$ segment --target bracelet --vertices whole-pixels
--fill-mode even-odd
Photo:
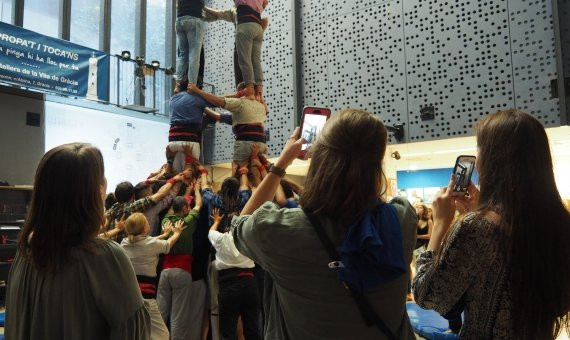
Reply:
[[[269,173],[273,173],[279,177],[282,178],[285,176],[286,172],[285,170],[276,166],[272,164],[269,169],[268,171]]]
[[[169,183],[173,185],[175,185],[178,181],[177,179],[173,178],[170,179],[166,182]]]
[[[208,170],[204,168],[205,169],[200,169],[199,172],[203,175],[208,175]]]

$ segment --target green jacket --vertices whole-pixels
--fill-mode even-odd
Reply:
[[[180,220],[184,220],[184,227],[185,227],[176,243],[170,248],[169,254],[186,255],[192,255],[193,251],[193,234],[196,228],[197,220],[199,216],[199,210],[192,209],[186,217],[174,215],[175,214],[167,214],[163,219],[161,225],[164,226],[167,221],[171,221],[173,225]]]

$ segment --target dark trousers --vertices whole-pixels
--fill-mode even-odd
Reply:
[[[235,84],[236,88],[242,81],[243,83],[243,77],[241,69],[239,66],[238,55],[237,49],[234,44],[234,53],[233,60]]]
[[[260,321],[261,313],[261,307],[258,287],[254,276],[247,276],[239,277],[237,276],[231,279],[219,280],[219,315],[221,338],[223,340],[236,340],[237,336],[236,332],[238,319],[240,315],[242,319],[244,334],[246,340],[261,340],[261,325]]]

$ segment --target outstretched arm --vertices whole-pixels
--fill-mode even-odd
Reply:
[[[263,180],[256,191],[254,193],[241,212],[241,215],[250,215],[259,207],[264,203],[273,199],[278,186],[280,183],[281,177],[270,171]],[[279,158],[276,162],[275,165],[278,169],[285,170],[299,154],[303,143],[306,142],[300,136],[300,128],[296,128],[294,132],[287,142]]]
[[[188,91],[193,94],[201,96],[204,99],[212,105],[216,106],[217,107],[224,107],[225,105],[225,98],[223,97],[216,96],[200,89],[195,85],[197,84],[189,83],[188,86]]]

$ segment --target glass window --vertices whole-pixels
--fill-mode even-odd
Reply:
[[[0,21],[7,23],[13,24],[12,19],[13,0],[0,0]]]
[[[72,0],[71,5],[71,18],[70,41],[81,45],[95,49],[99,49],[100,15],[101,13],[101,1],[95,0]]]
[[[146,33],[146,55],[145,59],[147,63],[149,63],[154,60],[160,61],[162,67],[166,67],[165,56],[166,26],[166,1],[162,0],[147,0]]]
[[[26,0],[24,3],[24,13],[23,24],[24,28],[52,37],[59,37],[60,15],[61,0],[54,0],[50,1],[40,0]]]
[[[134,1],[130,0],[112,0],[111,17],[111,54],[121,54],[122,51],[127,50],[131,52],[131,57],[135,59],[135,12],[136,10]]]

